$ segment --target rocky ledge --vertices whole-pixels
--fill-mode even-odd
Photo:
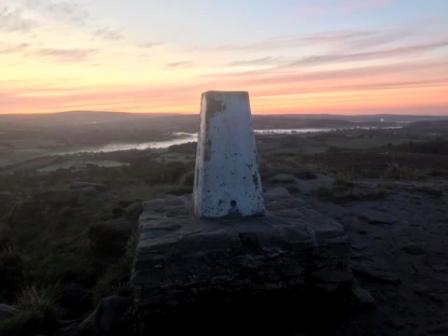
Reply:
[[[262,217],[221,219],[217,220],[199,219],[193,216],[192,211],[191,197],[169,197],[146,202],[139,220],[139,235],[132,278],[137,309],[145,314],[166,311],[171,308],[200,301],[202,297],[212,294],[219,294],[226,298],[234,296],[263,294],[270,291],[289,291],[311,287],[335,288],[352,284],[352,274],[349,267],[350,247],[348,238],[343,226],[334,220],[325,216],[306,206],[300,199],[289,195],[287,191],[278,188],[265,194],[268,213]]]

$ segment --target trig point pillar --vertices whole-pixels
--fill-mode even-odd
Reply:
[[[252,125],[248,92],[230,92],[210,91],[202,94],[201,109],[201,120],[196,161],[194,191],[194,208],[196,216],[208,218],[219,218],[231,216],[252,216],[264,214],[264,203],[260,176],[258,171],[256,147]]]

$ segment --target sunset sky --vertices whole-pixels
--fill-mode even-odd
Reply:
[[[337,113],[354,114],[379,113],[448,114],[448,0],[440,0],[196,0],[0,0],[0,113],[35,113],[77,110],[198,113],[200,93],[207,90],[250,90],[253,113]]]

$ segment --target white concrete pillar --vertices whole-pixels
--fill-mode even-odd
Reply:
[[[252,124],[248,92],[230,92],[210,91],[202,94],[201,109],[201,120],[196,159],[194,193],[194,200],[195,214],[200,217],[213,218],[218,218],[230,216],[247,216],[262,215],[264,211],[264,202],[262,194],[262,187],[258,168],[256,147]]]

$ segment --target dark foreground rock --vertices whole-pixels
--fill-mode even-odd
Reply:
[[[0,304],[0,321],[6,320],[14,316],[18,311],[15,307],[10,305],[4,304]]]
[[[151,314],[166,312],[203,301],[210,303],[211,297],[214,308],[236,298],[264,296],[274,292],[277,299],[286,293],[304,293],[323,287],[331,293],[351,286],[352,278],[349,262],[351,248],[344,227],[337,222],[307,207],[299,199],[285,194],[283,198],[271,197],[267,194],[267,208],[271,210],[263,217],[211,220],[195,218],[191,213],[191,197],[173,197],[146,202],[139,222],[140,234],[132,278],[136,306],[144,319],[151,320]]]
[[[58,336],[92,336],[101,335],[116,336],[129,335],[130,331],[129,320],[127,319],[132,301],[128,298],[117,296],[111,296],[103,299],[92,313],[85,319],[79,323],[75,323],[58,332]]]

